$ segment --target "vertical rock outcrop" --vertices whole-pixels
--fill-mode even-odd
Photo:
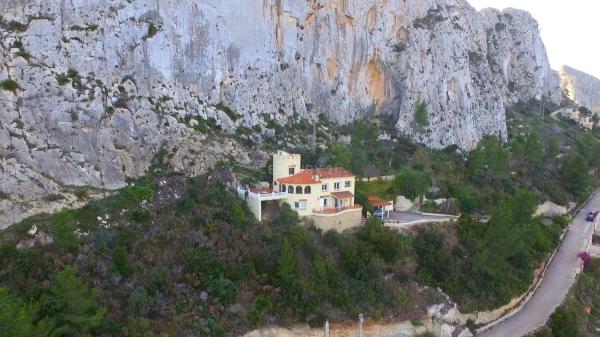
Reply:
[[[566,95],[578,104],[586,107],[590,109],[594,112],[600,113],[600,79],[568,66],[564,66],[558,71],[561,79],[561,86],[565,92]]]
[[[124,186],[126,178],[141,175],[160,148],[168,149],[173,166],[193,175],[225,156],[245,156],[232,144],[219,151],[210,129],[219,128],[232,134],[241,125],[267,134],[274,120],[284,124],[292,115],[313,121],[320,113],[341,124],[378,114],[390,115],[404,134],[435,149],[454,144],[469,150],[485,135],[506,136],[505,106],[541,94],[555,101],[560,95],[558,77],[550,70],[536,22],[526,12],[486,10],[478,14],[465,0],[178,0],[72,0],[68,1],[0,0],[0,80],[5,84],[0,91],[0,190],[10,197],[0,198],[0,209],[13,221],[36,205],[54,207],[52,202],[32,204],[28,198],[46,194],[45,190],[64,195],[63,186],[89,186],[112,189]],[[427,103],[428,126],[415,122],[415,108],[418,103]]]

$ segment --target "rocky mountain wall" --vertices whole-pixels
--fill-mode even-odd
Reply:
[[[600,79],[578,70],[564,65],[559,71],[559,73],[561,80],[561,86],[569,97],[578,104],[586,107],[590,109],[594,112],[600,113]]]
[[[217,126],[230,135],[242,125],[264,135],[271,135],[273,122],[283,124],[292,117],[313,120],[321,113],[340,124],[382,113],[392,117],[401,132],[435,149],[454,144],[464,149],[472,149],[485,134],[506,137],[505,106],[542,94],[557,102],[560,98],[559,79],[550,69],[536,21],[526,12],[515,10],[476,12],[465,0],[54,0],[0,0],[0,192],[0,228],[35,212],[54,210],[73,198],[69,189],[85,186],[112,189],[124,186],[128,177],[141,176],[161,147],[167,150],[172,165],[188,174],[197,174],[224,157],[233,157],[249,164],[253,157],[231,142],[213,137],[209,131]],[[415,107],[420,101],[427,104],[428,126],[415,122]]]

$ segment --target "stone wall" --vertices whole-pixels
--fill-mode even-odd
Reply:
[[[345,210],[335,214],[313,214],[310,218],[314,223],[315,226],[323,231],[335,230],[341,232],[361,225],[362,213],[362,208],[351,209]]]

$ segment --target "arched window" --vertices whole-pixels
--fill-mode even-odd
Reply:
[[[280,192],[285,192],[286,190],[286,186],[285,184],[281,184],[280,187]]]
[[[304,194],[310,194],[311,192],[311,188],[310,186],[306,186],[304,189]]]
[[[302,190],[302,186],[296,186],[296,190],[295,193],[298,194],[302,194],[303,188]]]
[[[294,192],[294,187],[290,185],[288,187],[288,193],[293,194]]]

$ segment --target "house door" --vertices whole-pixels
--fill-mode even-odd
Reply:
[[[340,202],[336,197],[335,200],[335,208],[339,208],[341,205],[340,206]]]

